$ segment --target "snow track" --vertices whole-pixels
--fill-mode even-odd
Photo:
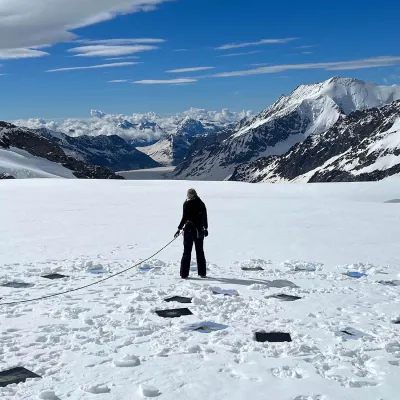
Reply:
[[[136,269],[83,291],[35,303],[0,307],[0,350],[1,370],[22,365],[43,377],[0,389],[1,399],[95,399],[126,400],[147,398],[174,399],[243,399],[247,397],[265,400],[267,395],[280,400],[396,399],[400,361],[399,325],[394,323],[400,316],[400,287],[384,285],[377,282],[399,279],[397,241],[400,215],[398,205],[383,202],[396,197],[396,183],[383,182],[369,185],[257,185],[200,183],[196,186],[209,207],[211,227],[206,247],[209,280],[200,280],[192,269],[190,280],[181,281],[178,277],[181,243],[176,243],[145,265],[149,270]],[[161,247],[163,238],[174,233],[187,183],[114,182],[44,181],[3,183],[1,218],[10,223],[0,228],[0,284],[10,281],[26,282],[35,286],[20,289],[0,287],[1,302],[45,295],[85,285],[132,266]],[[289,332],[293,338],[291,343],[257,343],[253,334],[260,330]],[[227,329],[207,334],[187,330],[188,326],[203,320],[228,325]],[[154,310],[184,307],[191,309],[193,315],[172,319],[159,318]],[[243,234],[234,241],[229,220],[235,214],[234,225],[245,231],[249,220],[253,220],[253,241]],[[290,218],[294,225],[277,227],[272,220],[276,200],[281,206],[281,218]],[[194,298],[191,304],[167,303],[163,299],[176,295]],[[309,245],[293,247],[290,233],[307,236]],[[239,296],[213,295],[211,288],[239,291]],[[315,239],[325,228],[324,237],[334,248],[330,252]],[[265,210],[270,226],[254,218],[253,211]],[[69,275],[61,280],[50,280],[40,277],[48,272]],[[290,302],[270,297],[276,293],[302,297]],[[364,337],[352,337],[339,332],[351,328],[359,330]],[[368,274],[359,280],[346,276],[349,270]],[[167,214],[164,219],[154,206],[163,201]],[[90,242],[85,239],[88,220],[92,222]],[[260,266],[263,271],[243,271],[241,267]],[[32,201],[23,203],[20,195],[30,193]],[[223,237],[226,246],[219,246],[217,228]],[[340,231],[334,221],[340,214],[342,218]],[[370,231],[362,221],[362,215],[369,221]],[[158,221],[157,235],[150,229]],[[119,212],[123,214],[124,226],[118,220]],[[352,229],[358,224],[364,234]],[[373,251],[378,245],[383,250],[378,254]],[[243,211],[236,215],[235,206]],[[166,191],[173,201],[166,200]],[[252,253],[254,260],[245,255]]]

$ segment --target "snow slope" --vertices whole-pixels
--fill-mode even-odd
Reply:
[[[209,280],[198,280],[195,271],[187,282],[178,279],[181,238],[146,265],[156,268],[147,272],[134,270],[87,289],[49,300],[22,305],[0,307],[1,370],[16,366],[25,366],[43,378],[0,389],[0,399],[136,400],[153,396],[167,400],[242,400],[246,398],[288,400],[397,400],[400,359],[399,326],[392,321],[400,317],[399,287],[381,285],[378,281],[400,279],[398,241],[400,234],[400,204],[385,201],[399,199],[398,180],[368,184],[260,185],[200,182],[194,185],[208,206],[211,232],[205,244],[209,267]],[[182,202],[189,182],[42,180],[14,180],[1,183],[0,232],[0,281],[18,280],[35,285],[26,289],[1,288],[2,303],[75,288],[129,267],[152,254],[170,240],[181,216]],[[194,315],[171,320],[161,319],[153,311],[183,306],[162,301],[170,295],[193,296],[193,303],[187,305]],[[252,336],[259,329],[290,332],[292,343],[256,343]],[[227,325],[227,330],[206,334],[187,331],[188,325],[207,320]],[[240,296],[226,297],[211,294],[212,287],[237,290]],[[282,302],[269,296],[278,293],[297,295],[303,298],[294,302]],[[362,338],[340,336],[337,331],[354,328],[367,334]],[[65,280],[51,281],[39,277],[49,271],[70,275]],[[369,275],[357,280],[342,274],[350,270],[364,272]],[[243,272],[240,266],[263,266],[264,272]],[[316,267],[316,272],[295,271],[300,267]]]
[[[177,169],[177,179],[192,179],[211,180],[220,176],[224,179],[234,172],[235,167],[241,164],[253,161],[261,157],[284,154],[295,144],[304,141],[309,135],[317,135],[332,127],[341,116],[345,116],[354,111],[384,106],[400,98],[400,85],[382,86],[350,78],[334,77],[324,82],[299,86],[288,96],[282,95],[276,102],[256,116],[234,128],[229,136],[211,145],[202,147],[197,151]]]
[[[76,178],[71,170],[68,169],[59,164],[40,157],[35,157],[26,151],[13,147],[8,150],[2,149],[0,147],[0,173],[8,173],[13,177],[22,179],[27,178]]]

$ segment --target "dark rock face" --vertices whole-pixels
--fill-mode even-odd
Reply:
[[[109,168],[114,171],[130,170],[148,168],[154,168],[160,165],[146,155],[137,150],[135,146],[116,135],[107,136],[103,135],[97,136],[89,136],[85,135],[77,137],[73,137],[46,129],[39,129],[34,131],[40,135],[59,145],[66,153],[87,163],[104,167]]]
[[[71,170],[76,177],[84,179],[125,179],[117,175],[109,169],[104,167],[88,164],[73,157],[66,155],[62,148],[57,144],[27,129],[21,128],[5,122],[0,122],[0,147],[7,149],[13,147],[21,149],[26,151],[34,156],[43,158],[56,163],[60,164],[66,168]]]
[[[288,152],[281,156],[267,157],[261,158],[253,162],[238,166],[230,179],[236,181],[263,182],[292,181],[299,177],[309,174],[303,181],[314,182],[336,182],[375,181],[380,180],[400,172],[400,160],[396,162],[392,160],[388,165],[384,158],[400,156],[400,144],[391,131],[395,123],[400,117],[400,101],[396,101],[388,106],[361,111],[357,111],[351,114],[347,118],[341,117],[334,126],[322,134],[308,137],[304,142],[296,144]]]
[[[0,173],[0,179],[14,179],[16,178],[11,175],[7,173]]]

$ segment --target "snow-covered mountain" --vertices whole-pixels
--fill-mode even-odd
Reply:
[[[0,175],[1,179],[10,178],[82,178],[105,179],[124,179],[107,168],[99,166],[92,165],[77,159],[71,155],[67,155],[59,145],[38,134],[31,130],[0,121]]]
[[[152,145],[144,147],[138,147],[138,150],[146,154],[157,162],[165,166],[177,165],[183,161],[191,145],[196,138],[216,134],[221,128],[221,127],[212,123],[199,121],[190,117],[185,117],[177,127],[176,131]]]
[[[363,110],[386,105],[400,98],[400,85],[382,86],[349,78],[334,77],[324,82],[299,86],[288,96],[282,96],[272,105],[250,120],[239,123],[234,129],[220,133],[213,141],[205,140],[196,143],[176,172],[176,179],[222,180],[229,178],[237,166],[266,156],[283,154],[296,144],[303,141],[311,135],[318,135],[330,128],[341,118],[357,110]]]
[[[296,145],[284,155],[264,157],[252,162],[237,167],[230,180],[253,182],[281,182],[285,181],[298,182],[364,181],[371,181],[380,180],[400,173],[400,101],[395,101],[389,105],[383,107],[354,112],[347,117],[340,117],[334,126],[323,133],[310,136],[304,141]]]
[[[134,170],[146,168],[154,168],[159,166],[159,164],[146,155],[136,149],[135,146],[117,135],[111,135],[89,136],[85,135],[74,137],[58,132],[55,132],[45,128],[40,128],[32,131],[56,143],[68,154],[76,158],[91,164],[107,167],[114,171],[130,170]]]
[[[232,112],[227,109],[219,111],[209,111],[202,109],[192,108],[184,112],[169,116],[163,116],[150,112],[150,113],[126,115],[120,114],[107,114],[101,111],[91,110],[91,118],[83,119],[67,119],[59,121],[50,121],[42,119],[33,119],[13,121],[14,124],[34,129],[46,128],[52,131],[65,133],[73,137],[85,135],[89,136],[108,135],[117,135],[129,141],[136,146],[144,146],[152,144],[171,135],[176,133],[179,126],[185,121],[198,121],[210,132],[218,131],[228,127],[245,117],[251,117],[252,111]]]

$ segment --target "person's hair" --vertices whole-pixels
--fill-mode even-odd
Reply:
[[[191,199],[192,200],[198,197],[197,193],[195,189],[192,188],[188,190],[187,195],[188,199]]]

